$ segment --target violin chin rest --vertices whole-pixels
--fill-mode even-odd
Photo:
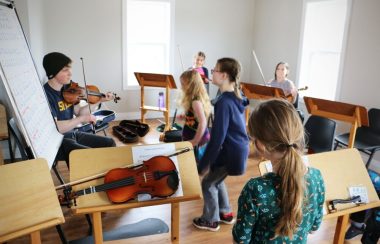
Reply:
[[[179,184],[179,178],[177,173],[172,173],[174,174],[170,174],[167,178],[167,183],[170,188],[175,192],[178,188]]]

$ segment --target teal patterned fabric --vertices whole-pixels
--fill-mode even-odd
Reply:
[[[292,241],[287,237],[278,237],[274,240],[274,230],[280,215],[280,210],[278,204],[278,200],[279,194],[278,189],[280,185],[280,177],[274,173],[269,173],[261,177],[253,178],[247,182],[240,195],[238,203],[238,211],[237,220],[232,231],[233,237],[236,243],[307,243],[307,235],[312,231],[316,231],[319,227],[321,223],[323,215],[323,207],[325,196],[325,189],[323,179],[319,170],[314,168],[309,167],[308,172],[305,176],[307,186],[306,199],[305,205],[303,211],[303,219],[297,231],[293,236]]]

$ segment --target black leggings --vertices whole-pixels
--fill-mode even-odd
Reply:
[[[101,136],[90,133],[76,131],[71,133],[65,134],[65,136],[60,147],[57,155],[56,160],[66,160],[67,163],[69,163],[69,155],[71,151],[78,149],[96,148],[107,147],[112,147],[117,146],[112,138]]]

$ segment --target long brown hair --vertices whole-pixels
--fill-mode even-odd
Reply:
[[[195,100],[199,100],[203,105],[204,110],[206,118],[207,119],[211,111],[211,106],[209,97],[206,90],[202,79],[199,73],[195,70],[187,70],[181,74],[180,79],[184,81],[186,84],[186,89],[181,89],[183,90],[182,95],[181,104],[185,110],[185,111],[189,110],[192,106],[192,102]]]
[[[240,81],[241,69],[242,71],[241,65],[238,61],[232,58],[222,58],[217,61],[217,65],[219,69],[220,72],[224,72],[228,75],[230,83],[234,83],[234,92],[236,96],[237,97],[242,100],[242,96],[241,94],[239,82]]]
[[[280,65],[284,65],[287,71],[285,78],[286,77],[287,77],[289,73],[289,64],[285,62],[280,62],[276,65],[274,74],[275,80],[277,80],[277,76],[276,72],[277,70]]]
[[[265,149],[269,154],[276,153],[283,156],[278,160],[279,167],[277,172],[281,179],[279,194],[280,217],[275,229],[275,236],[288,236],[291,240],[294,234],[301,223],[303,218],[302,207],[304,206],[305,186],[304,176],[306,171],[306,167],[301,158],[305,142],[303,125],[293,105],[286,101],[274,99],[260,104],[251,115],[248,126],[249,134],[254,138],[258,140],[264,145]]]

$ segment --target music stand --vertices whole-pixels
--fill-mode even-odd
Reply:
[[[294,97],[290,96],[286,96],[281,88],[266,86],[255,84],[242,82],[241,84],[242,90],[245,96],[249,99],[265,100],[275,98],[283,98],[292,101]],[[246,125],[248,125],[249,113],[249,108],[247,105],[245,113],[246,119]]]
[[[145,115],[147,111],[156,111],[163,112],[165,120],[165,126],[164,131],[170,130],[169,113],[170,108],[169,103],[169,97],[170,93],[169,89],[177,89],[176,84],[172,75],[168,74],[160,74],[146,73],[134,72],[136,78],[141,88],[141,122],[145,124]],[[148,106],[144,104],[144,87],[149,87],[166,88],[166,97],[165,108],[156,107],[154,106]]]
[[[340,121],[347,122],[351,124],[350,135],[349,139],[348,148],[353,148],[355,139],[356,133],[357,128],[363,126],[369,126],[368,114],[366,108],[362,106],[351,104],[321,99],[309,97],[304,97],[305,104],[309,113],[310,114],[328,118]]]

